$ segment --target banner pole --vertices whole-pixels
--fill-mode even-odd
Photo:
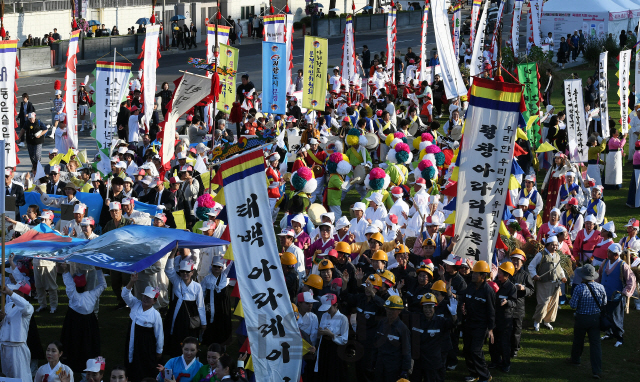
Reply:
[[[5,246],[6,220],[5,208],[6,210],[6,191],[5,193],[0,201],[0,206],[2,215],[1,230],[1,251],[2,263],[0,267],[2,275],[1,279],[3,289],[6,285],[5,270]],[[1,297],[0,308],[3,315],[5,311],[6,295],[2,292]],[[5,161],[6,157],[4,153],[0,155],[0,166],[4,169],[6,165]],[[2,179],[2,189],[5,189],[6,185],[6,181],[4,177]],[[4,140],[0,140],[0,145],[4,146],[5,142]]]

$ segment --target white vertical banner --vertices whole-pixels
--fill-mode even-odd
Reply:
[[[636,58],[635,63],[635,101],[633,106],[635,106],[635,104],[640,102],[640,49],[636,48],[635,57]],[[640,34],[637,38],[637,42],[640,42]],[[638,30],[640,33],[640,20],[638,26]]]
[[[72,144],[73,148],[78,148],[77,115],[77,76],[76,71],[77,57],[76,55],[79,51],[78,43],[79,41],[80,29],[72,32],[70,37],[67,54],[65,81],[64,110],[62,111],[66,114],[67,131],[67,135]]]
[[[519,49],[519,37],[520,23],[522,12],[523,0],[515,0],[514,4],[513,13],[511,34],[511,38],[513,53],[517,57]]]
[[[386,70],[389,74],[391,81],[395,83],[395,72],[394,68],[396,51],[395,48],[397,39],[396,20],[396,11],[393,7],[387,15],[387,55]]]
[[[16,164],[15,130],[16,120],[16,111],[15,107],[17,102],[16,95],[18,91],[16,82],[17,74],[17,40],[0,41],[0,118],[2,121],[2,139],[4,139],[5,162],[5,166],[13,168]]]
[[[498,41],[497,40],[499,28],[498,27],[500,24],[502,19],[504,8],[505,1],[501,1],[498,12],[498,18],[496,23],[496,27],[493,32],[491,44],[492,62],[497,63],[498,52],[501,48],[501,46],[497,46]]]
[[[582,81],[581,79],[564,80],[564,91],[566,110],[566,124],[570,154],[570,160],[573,162],[588,162],[587,130],[583,100]]]
[[[482,3],[482,0],[473,0],[473,3],[471,11],[471,15],[470,36],[470,40],[469,45],[472,46],[474,45],[477,27],[478,17]]]
[[[457,63],[458,57],[455,56],[452,44],[449,23],[447,15],[447,9],[445,5],[445,0],[433,0],[431,9],[434,22],[434,29],[440,65],[443,73],[442,77],[446,95],[448,99],[466,95],[467,91],[462,78],[460,70]]]
[[[218,38],[218,49],[220,44],[227,45],[229,38],[230,27],[211,24],[207,25],[207,37],[206,41],[207,47],[207,55],[206,55],[208,63],[214,63],[218,58],[213,54],[216,47],[216,33]],[[205,116],[207,129],[212,131],[216,109],[215,102],[212,102],[207,105],[206,109],[207,115]],[[210,78],[212,74],[209,71],[208,75]]]
[[[143,50],[143,58],[142,65],[143,69],[142,84],[141,83],[142,91],[144,114],[143,120],[147,130],[150,128],[150,123],[154,108],[156,89],[156,71],[160,54],[158,48],[158,42],[160,27],[159,25],[153,25],[146,28],[146,32]]]
[[[453,23],[452,40],[453,45],[454,53],[457,59],[459,58],[460,54],[459,50],[460,46],[460,40],[461,34],[460,36],[461,14],[461,5],[459,1],[453,8],[453,14],[452,19]]]
[[[486,1],[478,24],[473,46],[470,68],[470,81],[473,81],[473,77],[482,74],[484,71],[484,60],[485,38],[485,31],[487,23],[487,12],[490,1]]]
[[[4,213],[6,208],[6,194],[1,197],[0,198],[0,213]],[[5,168],[10,166],[6,166],[6,157],[7,156],[4,155],[0,156],[0,168],[4,169]],[[2,184],[0,189],[5,190],[6,184],[6,180],[3,176],[2,179]],[[5,139],[0,139],[0,146],[4,145],[6,141]]]
[[[512,84],[477,78],[470,91],[469,108],[467,112],[466,127],[459,154],[458,192],[456,197],[455,234],[461,238],[455,245],[453,252],[458,255],[486,261],[490,264],[501,224],[506,200],[509,195],[508,187],[511,174],[514,146],[520,113],[520,101],[522,93],[522,85]]]
[[[162,163],[164,167],[169,163],[174,155],[174,138],[176,130],[176,123],[179,118],[204,98],[211,93],[211,79],[206,77],[185,72],[175,92],[167,114],[167,118],[164,123],[164,129],[163,142],[161,152]]]
[[[277,14],[275,15],[265,15],[263,19],[264,23],[264,41],[271,42],[285,43],[285,14]]]
[[[131,74],[132,63],[118,63],[102,61],[98,61],[96,64],[94,94],[95,112],[94,111],[96,129],[91,132],[92,136],[96,139],[99,149],[104,150],[109,150],[112,142],[112,138],[117,138],[117,119],[120,107],[120,103],[126,98],[129,90],[128,85]]]
[[[609,84],[607,76],[608,74],[608,52],[607,51],[600,53],[599,62],[599,80],[598,84],[599,100],[600,117],[603,128],[602,129],[602,138],[609,138],[609,133],[608,122],[609,118],[608,97],[608,90]]]
[[[530,6],[531,6],[529,14],[529,36],[533,38],[533,42],[535,46],[541,47],[540,25],[541,21],[541,16],[542,0],[530,0]]]
[[[343,38],[342,65],[341,72],[342,84],[349,88],[349,82],[355,79],[355,44],[352,15],[347,15]]]
[[[285,20],[285,35],[286,49],[287,71],[287,77],[286,88],[288,92],[291,87],[292,80],[293,56],[293,46],[292,44],[294,28],[293,27],[294,19],[293,15],[287,14]]]
[[[430,3],[426,2],[424,7],[422,19],[421,40],[421,51],[420,55],[423,59],[420,60],[420,68],[419,72],[416,77],[421,81],[424,81],[427,76],[427,65],[428,65],[426,57],[428,57],[427,38],[428,17],[429,11],[429,4]]]
[[[299,381],[302,362],[302,340],[289,297],[279,257],[279,253],[275,235],[267,191],[264,158],[262,148],[238,156],[220,165],[219,171],[224,191],[227,209],[229,213],[229,232],[234,254],[234,263],[248,337],[251,345],[251,358],[253,363],[256,381],[265,382]]]
[[[619,67],[618,78],[619,76],[619,89],[618,93],[620,100],[619,102],[620,106],[620,130],[624,135],[628,132],[630,116],[629,101],[629,75],[631,55],[631,50],[625,50],[620,52]]]

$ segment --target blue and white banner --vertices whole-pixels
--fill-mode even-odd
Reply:
[[[92,240],[83,240],[61,235],[43,223],[19,237],[6,244],[7,251],[21,257],[29,257],[54,261],[75,262],[128,273],[139,272],[149,267],[177,246],[181,248],[203,248],[228,244],[227,241],[181,230],[149,226],[131,225],[122,227],[109,232]]]
[[[223,186],[228,213],[230,239],[234,254],[234,261],[246,326],[251,347],[252,357],[256,381],[264,382],[299,381],[302,361],[302,340],[288,295],[285,280],[281,266],[271,213],[266,184],[264,156],[261,148],[246,153],[221,164],[218,174],[218,180]]]
[[[263,91],[262,96],[262,112],[282,115],[286,113],[286,76],[287,72],[286,47],[286,43],[280,43],[263,41],[262,46],[262,87]]]
[[[87,206],[88,216],[92,217],[96,222],[99,220],[102,209],[104,205],[104,201],[99,193],[93,193],[77,192],[76,197],[79,201]],[[50,210],[54,213],[54,223],[60,219],[61,209],[59,208],[53,208],[44,204],[41,200],[39,192],[25,192],[25,204],[19,208],[21,216],[27,213],[28,205],[38,205],[41,212],[43,209]],[[53,195],[47,194],[50,199],[57,199],[68,198],[65,196]]]

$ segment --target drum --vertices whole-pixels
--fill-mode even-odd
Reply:
[[[318,203],[314,203],[309,206],[307,213],[309,217],[313,224],[317,226],[321,223],[321,215],[325,213],[327,213],[327,211],[323,205]]]
[[[415,137],[417,133],[420,126],[416,119],[416,123],[411,123],[409,127],[408,131],[411,136]],[[413,147],[411,144],[410,147]]]
[[[367,140],[367,143],[365,147],[368,150],[373,150],[377,148],[380,143],[380,139],[379,138],[376,134],[372,133],[366,133],[365,136]]]
[[[357,184],[362,185],[364,182],[367,172],[367,168],[363,165],[362,164],[355,166],[355,167],[353,171],[353,177],[351,181],[351,184]]]
[[[312,171],[314,175],[315,178],[318,179],[322,178],[325,174],[325,170],[324,167],[317,164],[314,164],[312,167]]]

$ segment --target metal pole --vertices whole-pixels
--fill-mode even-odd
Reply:
[[[0,207],[2,215],[1,230],[2,228],[1,237],[1,254],[2,260],[1,269],[2,277],[2,286],[5,287],[6,285],[5,272],[5,235],[6,229],[5,224],[6,224],[5,220],[6,198],[6,194],[5,192],[0,201]],[[6,295],[1,293],[1,310],[4,314],[6,299]],[[0,155],[0,166],[4,169],[6,164],[5,161],[6,157],[4,153]],[[6,181],[4,177],[2,179],[2,190],[4,190],[6,186]],[[1,147],[4,147],[5,142],[4,140],[0,140]]]

